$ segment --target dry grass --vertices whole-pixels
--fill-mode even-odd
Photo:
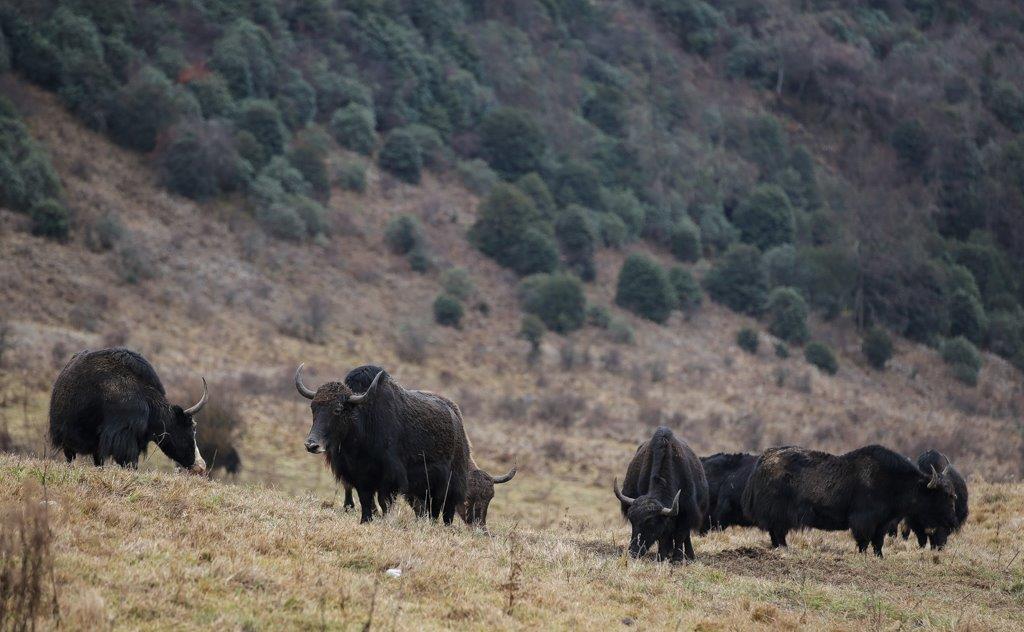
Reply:
[[[73,626],[96,622],[118,629],[360,629],[372,615],[374,627],[389,629],[466,629],[607,628],[634,623],[641,629],[933,629],[1015,630],[1024,624],[1024,562],[1020,554],[1024,489],[1017,485],[976,483],[973,518],[945,552],[937,556],[899,542],[891,543],[885,560],[858,554],[848,536],[817,533],[798,535],[788,552],[770,552],[763,534],[739,529],[697,540],[698,562],[683,566],[628,560],[621,551],[628,534],[605,487],[568,482],[552,488],[547,477],[525,476],[496,499],[491,538],[461,526],[448,528],[415,519],[407,508],[371,525],[358,525],[356,515],[341,513],[316,495],[293,497],[269,488],[236,486],[175,474],[63,465],[5,456],[0,459],[0,495],[21,501],[27,483],[47,475],[54,535],[53,550],[60,607]],[[384,573],[394,567],[403,571],[398,579]]]

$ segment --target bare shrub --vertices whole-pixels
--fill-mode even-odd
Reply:
[[[90,295],[84,299],[79,301],[73,306],[68,314],[71,326],[78,329],[94,333],[100,331],[103,320],[105,314],[111,312],[111,299],[105,294],[99,293]]]
[[[399,328],[395,342],[397,354],[401,360],[415,364],[421,364],[427,360],[429,340],[427,333],[419,327],[409,324],[403,324]]]
[[[622,355],[618,348],[611,348],[601,357],[602,366],[605,371],[613,373],[618,373],[623,369]]]
[[[531,404],[530,398],[519,396],[504,396],[495,403],[493,414],[498,418],[510,420],[520,420],[526,418]]]
[[[59,618],[55,586],[52,582],[53,564],[51,548],[53,536],[50,524],[49,505],[38,485],[32,480],[22,487],[22,500],[10,500],[0,510],[0,517],[3,527],[0,531],[0,630],[35,630],[40,619],[46,617]]]
[[[304,313],[304,321],[307,331],[307,341],[315,343],[322,343],[324,340],[324,330],[330,318],[330,304],[318,294],[313,294],[308,298],[305,312]]]
[[[658,360],[650,363],[647,367],[650,375],[650,379],[652,383],[659,383],[665,380],[667,376],[667,364],[663,361]]]
[[[568,455],[564,441],[559,438],[552,438],[543,443],[540,447],[540,452],[547,460],[562,461],[566,459]]]
[[[543,396],[538,402],[533,415],[539,420],[547,423],[558,428],[568,428],[577,420],[585,415],[587,400],[583,397],[570,393],[557,393]]]
[[[128,340],[130,332],[126,324],[122,324],[119,326],[112,326],[102,334],[102,345],[107,348],[114,347],[120,347],[125,346]]]
[[[661,405],[657,402],[650,400],[643,400],[640,405],[638,415],[638,421],[647,428],[647,426],[654,427],[662,425],[662,421],[664,417]]]
[[[0,320],[0,368],[4,367],[5,360],[7,355],[13,347],[13,326],[5,319]]]
[[[142,281],[155,278],[158,273],[157,257],[147,244],[141,241],[136,234],[118,245],[114,252],[116,256],[115,267],[121,280],[129,284],[136,284]]]

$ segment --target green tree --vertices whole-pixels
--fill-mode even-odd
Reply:
[[[702,305],[703,297],[699,283],[689,271],[680,266],[674,266],[669,271],[669,280],[675,290],[677,304],[686,316],[689,317]]]
[[[369,108],[355,103],[351,103],[338,109],[333,113],[329,124],[331,132],[335,139],[341,146],[365,155],[371,154],[376,143],[375,128],[376,123],[373,111]]]
[[[809,334],[806,321],[808,313],[807,305],[800,293],[796,289],[789,287],[778,287],[769,294],[766,307],[769,320],[769,332],[783,340],[792,344],[802,344],[808,340]]]
[[[524,280],[520,288],[523,310],[540,318],[551,331],[562,334],[579,329],[585,323],[586,300],[581,283],[576,277],[568,274],[555,273],[535,275]]]
[[[735,311],[752,315],[760,314],[763,309],[768,289],[767,279],[761,264],[761,254],[755,247],[743,244],[737,244],[730,248],[714,265],[704,278],[704,286],[712,300],[718,302]]]
[[[378,158],[378,162],[382,169],[411,184],[416,184],[420,182],[423,160],[422,151],[413,134],[405,129],[395,129],[387,136]]]
[[[949,306],[950,328],[950,336],[962,336],[976,344],[982,344],[986,337],[988,326],[988,320],[983,307],[975,296],[964,290],[958,290],[951,296]]]
[[[883,370],[893,354],[893,345],[890,337],[885,330],[879,327],[873,327],[867,332],[862,341],[861,350],[870,365],[877,370]]]
[[[663,268],[650,258],[640,254],[633,254],[626,259],[619,273],[615,300],[616,304],[654,322],[664,323],[676,306],[675,290]]]
[[[118,92],[112,105],[108,123],[111,134],[117,142],[132,149],[147,152],[154,149],[159,134],[183,118],[200,116],[200,108],[194,97],[178,86],[173,85],[162,72],[150,65],[141,69],[132,80]]]
[[[247,99],[240,104],[236,115],[236,124],[240,130],[251,133],[263,151],[263,155],[267,160],[272,156],[282,153],[287,140],[288,134],[278,109],[272,101],[260,99]]]
[[[560,213],[555,222],[555,234],[561,246],[567,266],[578,275],[583,281],[591,281],[595,278],[596,272],[593,258],[596,247],[597,238],[596,230],[590,217],[590,211],[577,205],[571,205]]]
[[[470,230],[470,239],[482,252],[504,266],[514,269],[522,275],[537,272],[549,272],[557,266],[558,256],[557,248],[547,231],[549,229],[531,199],[519,189],[509,184],[502,183],[495,186],[488,197],[481,202],[477,220]]]
[[[805,360],[829,375],[835,375],[838,371],[838,363],[832,350],[826,344],[816,341],[808,343],[805,349]]]
[[[578,160],[569,160],[564,163],[555,174],[554,195],[559,205],[579,204],[589,208],[598,208],[601,203],[601,178],[597,170],[591,163]]]
[[[742,240],[763,250],[793,241],[795,226],[793,209],[785,192],[776,185],[764,184],[757,187],[742,201],[734,216],[734,222],[740,232]]]
[[[678,260],[685,262],[697,262],[702,256],[702,244],[699,228],[687,217],[683,217],[674,225],[670,238],[670,247],[673,254]]]
[[[742,328],[737,333],[736,338],[736,342],[739,347],[748,353],[755,355],[758,353],[760,339],[757,331],[751,328]]]
[[[66,207],[55,199],[44,199],[33,204],[29,211],[32,234],[58,240],[63,240],[67,238],[69,231],[69,213]]]
[[[539,172],[546,147],[545,137],[539,126],[528,112],[512,108],[498,108],[485,115],[480,127],[480,139],[483,155],[493,169],[506,179],[512,180],[532,172]]]
[[[399,255],[406,255],[422,243],[422,232],[418,221],[415,217],[408,215],[399,215],[390,221],[385,232],[385,241],[392,253]]]
[[[976,386],[978,379],[978,375],[982,365],[982,357],[975,345],[963,337],[956,337],[947,340],[942,344],[941,353],[943,361],[950,366],[954,377],[960,381],[970,386]]]
[[[462,305],[456,298],[443,294],[438,295],[433,304],[433,311],[435,322],[441,325],[456,328],[460,328],[464,312]]]

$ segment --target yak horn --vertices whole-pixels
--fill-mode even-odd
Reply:
[[[315,395],[315,392],[304,385],[301,378],[301,373],[305,363],[301,363],[298,368],[295,374],[295,385],[299,393],[304,397],[308,399],[313,399]]]
[[[384,372],[385,371],[380,371],[376,375],[365,393],[350,396],[347,402],[354,404],[361,404],[365,399],[375,388]]]
[[[613,490],[616,496],[620,501],[630,507],[635,501],[635,499],[627,496],[622,493],[619,488],[616,477],[613,481]]]
[[[208,387],[204,376],[202,379],[203,385],[203,394],[199,401],[191,407],[183,411],[185,414],[190,416],[199,413],[206,404],[208,400]]]
[[[505,483],[509,481],[514,477],[517,472],[517,468],[513,467],[508,473],[502,476],[498,477],[492,477],[492,482],[495,484],[500,484]]]
[[[941,478],[940,474],[932,464],[931,469],[931,473],[930,480],[927,486],[930,489],[934,489],[938,488]]]
[[[662,508],[662,515],[667,516],[677,516],[680,510],[679,503],[681,488],[677,493],[674,498],[673,503],[671,508]]]

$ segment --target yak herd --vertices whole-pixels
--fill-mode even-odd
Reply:
[[[944,455],[931,449],[915,462],[883,446],[871,445],[838,456],[794,446],[769,448],[761,454],[717,454],[700,458],[668,428],[661,427],[634,453],[620,488],[616,479],[612,489],[632,530],[628,553],[639,558],[656,544],[658,559],[695,559],[691,534],[749,525],[768,532],[773,547],[785,547],[788,532],[809,528],[851,532],[861,553],[870,545],[879,557],[887,535],[895,535],[902,521],[904,540],[913,532],[920,545],[940,549],[968,518],[968,493],[965,481]],[[406,389],[378,366],[366,365],[350,371],[342,382],[327,382],[314,389],[303,383],[301,363],[293,377],[296,391],[311,402],[312,424],[304,445],[308,452],[322,455],[345,491],[345,509],[354,508],[353,489],[359,499],[362,523],[386,512],[401,495],[418,515],[451,523],[455,515],[486,530],[487,511],[496,485],[513,479],[516,469],[496,478],[476,466],[459,405],[446,397],[429,391]],[[138,353],[121,348],[79,352],[64,366],[53,386],[49,414],[51,443],[70,461],[80,454],[90,455],[97,467],[109,459],[123,467],[136,467],[151,441],[180,467],[201,474],[207,469],[196,443],[195,416],[209,400],[205,378],[201,400],[187,409],[168,403],[163,385],[150,363]]]

